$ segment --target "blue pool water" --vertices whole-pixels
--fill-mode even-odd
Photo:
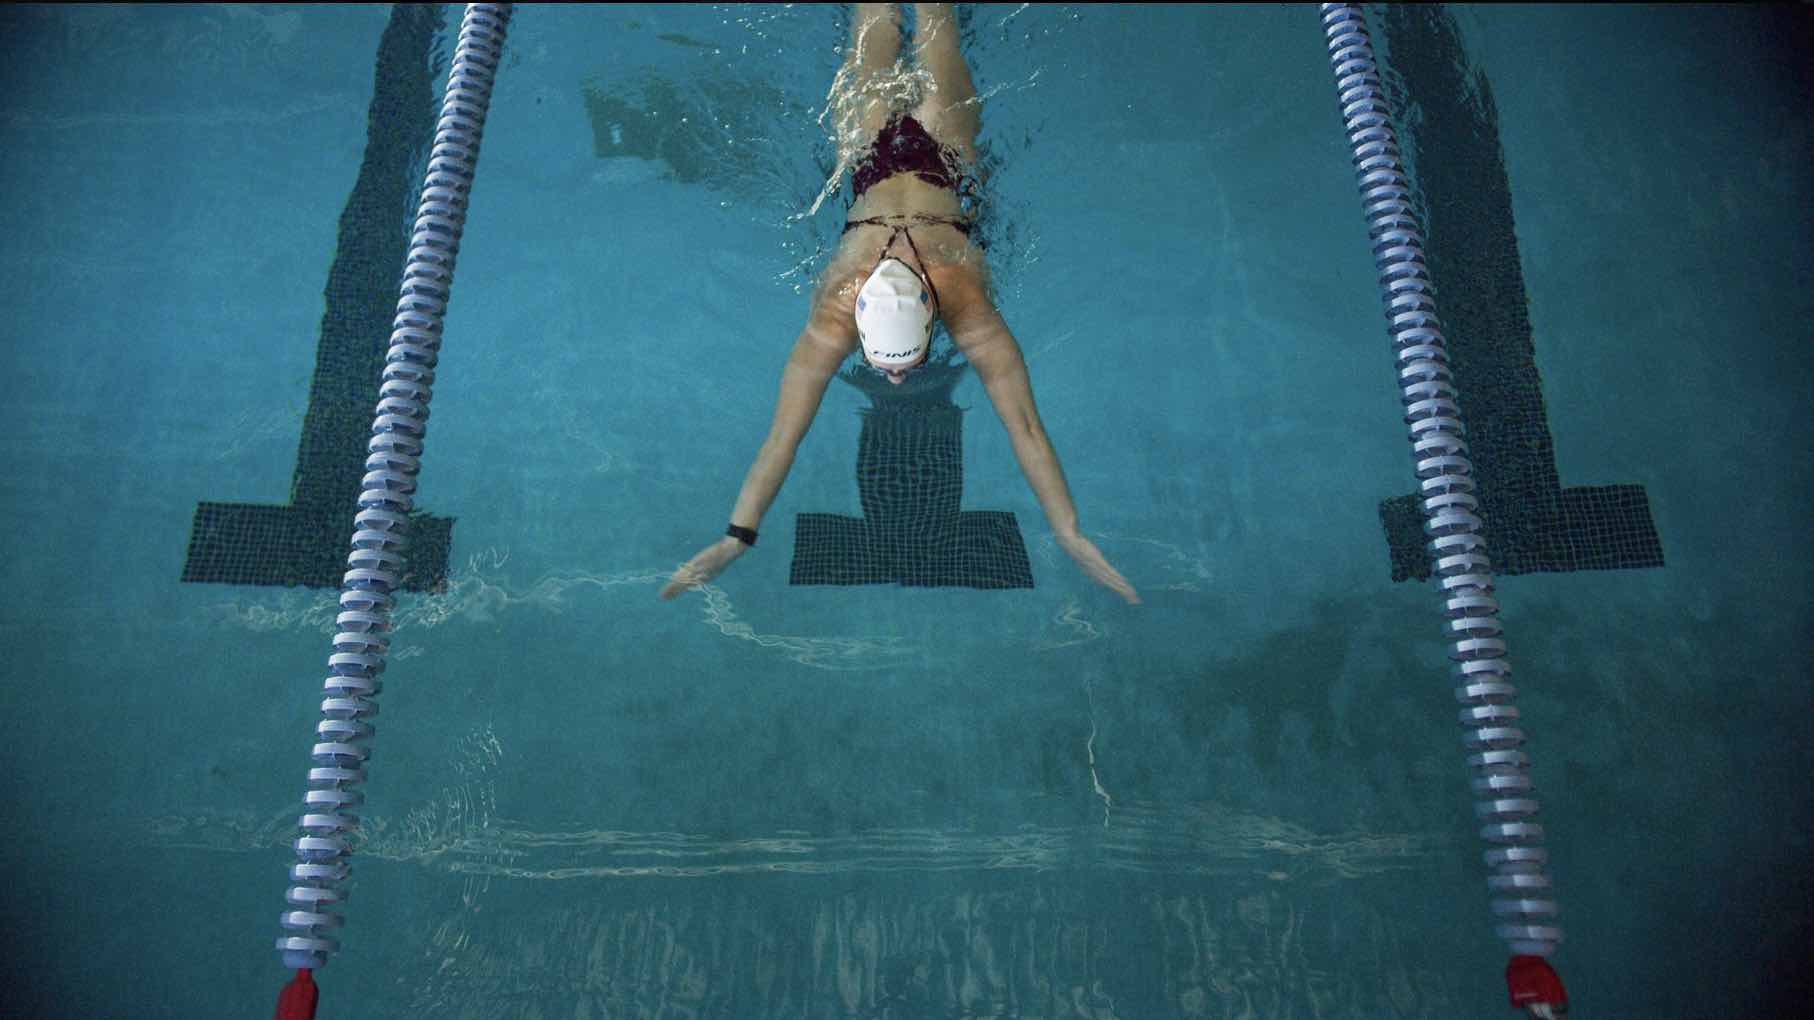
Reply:
[[[1090,582],[1060,551],[977,380],[961,381],[963,507],[1012,512],[1032,566],[1033,588],[790,585],[796,515],[856,512],[860,391],[835,381],[753,549],[705,591],[656,600],[673,567],[719,535],[771,414],[780,367],[842,220],[842,195],[808,215],[834,160],[820,121],[847,27],[834,6],[523,6],[511,23],[453,292],[417,506],[451,523],[443,590],[400,598],[340,952],[320,974],[323,1017],[1430,1017],[1508,1016],[1435,593],[1426,581],[1396,580],[1382,505],[1415,488],[1368,243],[1315,8],[1006,4],[969,11],[964,43],[984,104],[989,246],[996,286],[1088,534],[1143,595],[1135,607]],[[0,342],[6,668],[0,714],[5,763],[4,1017],[261,1016],[286,976],[273,949],[335,610],[333,588],[183,579],[200,504],[303,505],[311,400],[339,380],[325,354],[354,305],[329,274],[404,236],[429,102],[406,84],[443,81],[458,6],[400,27],[387,6],[0,8]],[[1372,27],[1393,62],[1427,202],[1440,302],[1454,325],[1528,316],[1532,371],[1462,398],[1564,486],[1637,490],[1665,565],[1593,569],[1547,561],[1498,584],[1567,940],[1555,957],[1579,1017],[1764,1015],[1807,996],[1808,719],[1811,241],[1809,16],[1793,9],[1581,7],[1467,7]],[[1464,164],[1425,65],[1477,73],[1504,169]],[[1591,526],[1541,534],[1512,499],[1493,539],[1595,555],[1628,552]],[[1508,186],[1516,229],[1489,246],[1451,241],[1486,227],[1472,201],[1494,179]],[[241,548],[239,566],[276,577],[278,550]],[[1518,287],[1487,291],[1444,258]],[[1430,50],[1445,24],[1462,49]]]

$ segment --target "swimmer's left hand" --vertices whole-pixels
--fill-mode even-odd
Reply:
[[[1141,604],[1141,600],[1136,590],[1106,559],[1095,545],[1080,533],[1058,535],[1057,540],[1061,546],[1091,578],[1118,593],[1130,604]]]

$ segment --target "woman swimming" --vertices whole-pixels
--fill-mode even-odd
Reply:
[[[841,167],[852,166],[852,200],[839,247],[821,277],[805,326],[786,363],[771,427],[743,483],[725,535],[679,568],[659,594],[664,600],[712,579],[756,542],[758,525],[784,482],[799,444],[815,416],[830,379],[854,347],[868,367],[899,386],[928,358],[934,324],[941,320],[983,385],[1012,442],[1016,457],[1060,545],[1090,577],[1136,604],[1139,594],[1083,534],[1059,461],[1038,415],[1021,349],[988,295],[985,266],[959,199],[967,177],[959,168],[974,166],[981,105],[962,54],[952,4],[917,4],[914,59],[932,83],[911,110],[899,103],[901,25],[898,4],[857,4],[850,43],[834,89],[833,116]]]

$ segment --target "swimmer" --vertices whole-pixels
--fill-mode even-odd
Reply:
[[[782,485],[832,376],[854,348],[860,350],[864,366],[898,386],[927,362],[935,323],[941,321],[983,384],[1058,543],[1087,575],[1135,605],[1140,595],[1079,529],[1078,517],[1059,462],[1037,412],[1022,352],[988,294],[982,251],[970,238],[973,222],[963,215],[959,191],[970,182],[960,168],[975,167],[981,103],[959,46],[953,4],[916,4],[914,63],[932,81],[912,109],[901,108],[901,28],[899,4],[857,4],[852,18],[851,43],[833,89],[832,115],[841,168],[852,167],[852,201],[838,250],[821,276],[806,323],[784,367],[772,425],[742,485],[725,536],[684,563],[658,593],[665,600],[710,580],[755,544],[759,524]]]

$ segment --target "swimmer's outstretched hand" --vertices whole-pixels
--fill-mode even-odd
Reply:
[[[1110,564],[1095,545],[1080,533],[1066,535],[1057,535],[1057,540],[1061,546],[1091,578],[1121,595],[1130,604],[1141,604],[1141,600],[1133,586]]]
[[[701,551],[679,568],[658,594],[661,599],[668,600],[688,589],[708,582],[748,548],[742,541],[727,535]]]

